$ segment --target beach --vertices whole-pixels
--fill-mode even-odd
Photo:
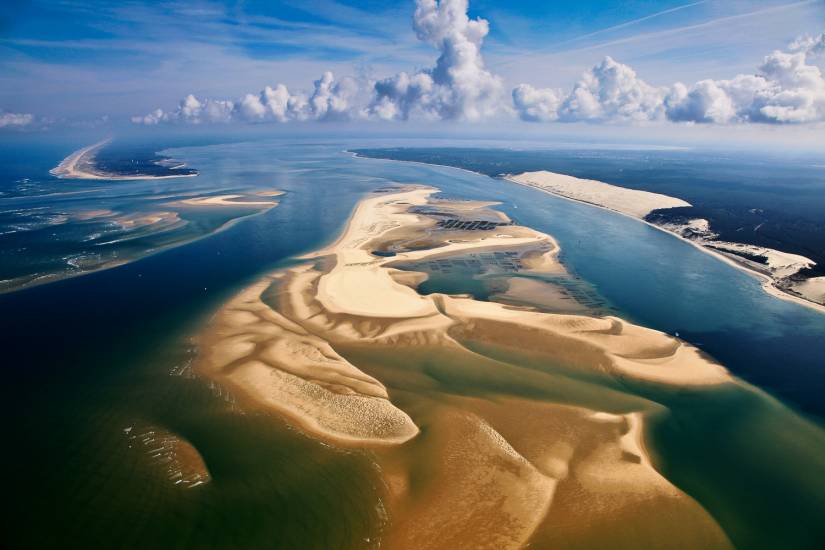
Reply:
[[[423,277],[395,267],[409,261],[453,257],[473,250],[531,257],[527,270],[555,272],[565,269],[558,260],[559,246],[551,236],[491,215],[490,203],[466,203],[434,199],[434,187],[407,186],[370,194],[358,204],[340,237],[331,245],[301,258],[305,263],[271,273],[245,289],[220,308],[196,341],[201,351],[194,370],[233,390],[247,406],[283,417],[310,437],[338,446],[375,448],[386,487],[391,524],[385,540],[392,548],[520,547],[532,540],[545,545],[560,535],[553,527],[561,522],[566,539],[596,540],[611,530],[585,528],[597,522],[633,522],[624,542],[649,543],[665,535],[684,544],[726,548],[731,543],[703,507],[663,478],[653,467],[643,440],[645,416],[657,413],[658,408],[616,388],[628,382],[675,388],[708,388],[738,383],[723,367],[686,342],[614,317],[562,314],[438,293],[423,295],[415,290]],[[436,373],[421,370],[435,359],[468,389],[491,380],[488,400],[455,392]],[[444,229],[444,220],[499,220],[486,230]],[[607,384],[601,391],[556,376],[561,373]],[[427,482],[414,488],[410,484],[426,471]],[[558,371],[537,368],[536,364],[559,364]]]
[[[791,278],[801,271],[816,264],[813,260],[800,255],[748,244],[719,241],[705,219],[693,219],[684,224],[660,224],[647,221],[646,217],[655,210],[692,206],[683,200],[665,195],[630,189],[601,182],[545,171],[539,171],[505,176],[504,180],[530,187],[568,199],[607,209],[641,221],[653,227],[667,232],[726,262],[759,278],[765,291],[778,298],[792,301],[825,313],[825,299],[817,282],[808,284]]]
[[[822,314],[764,294],[755,278],[632,218],[467,171],[398,162],[357,159],[339,152],[349,144],[252,142],[169,150],[167,154],[199,169],[200,178],[128,183],[42,179],[42,186],[22,181],[27,172],[9,175],[19,196],[6,196],[4,269],[13,277],[22,245],[37,274],[60,270],[67,260],[91,271],[96,260],[124,260],[125,266],[0,295],[12,378],[9,405],[21,419],[9,427],[14,447],[9,538],[16,547],[49,546],[58,537],[82,546],[116,545],[126,539],[148,547],[275,545],[292,548],[574,547],[658,547],[665,541],[687,547],[814,547],[821,538],[821,483],[822,430],[811,416],[821,415]],[[356,305],[337,294],[360,269],[389,272],[377,289],[407,310],[365,300]],[[46,173],[72,146],[67,142],[49,155],[31,153],[32,173]],[[230,195],[226,205],[168,203]],[[41,503],[54,503],[49,530],[42,529]],[[338,252],[365,266],[338,266]],[[230,204],[273,200],[277,208]],[[317,293],[323,277],[330,296]],[[173,213],[190,223],[173,226]],[[438,188],[424,198],[414,192]]]
[[[683,200],[665,195],[621,187],[594,180],[578,178],[572,176],[545,171],[527,172],[505,177],[510,181],[569,198],[607,208],[633,217],[642,218],[654,210],[665,208],[688,207],[692,205]]]

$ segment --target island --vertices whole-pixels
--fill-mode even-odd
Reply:
[[[517,224],[485,202],[437,199],[433,187],[406,185],[376,190],[358,204],[341,236],[332,245],[301,257],[298,264],[269,273],[223,305],[196,339],[200,353],[193,370],[228,388],[243,407],[278,415],[310,437],[336,447],[371,450],[388,493],[387,508],[393,519],[383,540],[391,548],[521,547],[532,540],[541,545],[581,537],[591,541],[615,529],[615,521],[644,522],[644,530],[627,530],[625,541],[645,546],[663,538],[680,545],[728,549],[731,544],[717,522],[698,504],[655,470],[643,435],[645,422],[658,408],[620,388],[628,382],[675,389],[724,387],[739,384],[724,368],[687,341],[610,316],[547,312],[540,308],[477,300],[468,295],[422,294],[417,290],[427,275],[405,268],[410,262],[450,260],[474,253],[503,256],[502,264],[517,266],[512,279],[564,271],[553,236]],[[602,381],[603,386],[577,385],[575,377]],[[464,396],[467,388],[485,392],[487,398]],[[545,367],[574,378],[552,377],[542,372]],[[573,395],[590,405],[573,405]]]

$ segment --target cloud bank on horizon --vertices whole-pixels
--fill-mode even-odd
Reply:
[[[825,122],[825,32],[797,37],[786,48],[769,53],[753,71],[720,80],[726,73],[717,69],[714,78],[701,79],[707,68],[703,65],[694,70],[689,81],[662,85],[649,84],[634,68],[613,58],[625,55],[607,48],[604,59],[582,74],[569,88],[535,86],[524,73],[509,76],[510,86],[486,64],[482,50],[491,29],[487,19],[469,16],[469,0],[416,0],[411,26],[418,40],[437,51],[434,62],[421,57],[387,67],[388,76],[334,76],[329,58],[321,57],[305,79],[317,70],[323,74],[308,89],[300,90],[291,74],[290,86],[277,82],[259,91],[226,98],[227,85],[205,97],[178,87],[174,93],[186,96],[173,108],[161,107],[130,119],[137,125],[185,125],[235,123],[280,123],[310,121],[510,121],[636,125],[672,123],[741,125],[751,123],[798,125]],[[0,110],[0,128],[43,127],[56,120],[25,112],[36,108],[23,103],[11,112]],[[562,69],[566,58],[556,56],[555,60],[537,66],[536,79],[552,74],[551,83],[563,83],[575,61]],[[701,2],[670,9],[584,35],[588,36],[617,29],[702,3]],[[500,68],[500,38],[493,34],[493,67]],[[419,60],[424,69],[398,70]],[[515,56],[519,61],[532,55],[532,48]],[[263,24],[282,25],[282,20],[264,19]],[[193,79],[190,86],[202,88],[205,81]],[[665,83],[679,78],[670,69]],[[818,32],[819,21],[804,30]],[[87,44],[75,41],[66,47],[82,47]],[[730,73],[745,72],[737,65]],[[152,100],[140,109],[153,106]],[[339,62],[335,72],[343,71]],[[768,50],[775,42],[766,42]]]
[[[0,128],[15,127],[23,127],[28,126],[33,123],[35,119],[34,115],[27,113],[11,113],[0,110]]]
[[[825,32],[817,37],[802,37],[791,43],[787,52],[775,51],[765,57],[756,74],[750,75],[740,74],[729,80],[702,80],[690,86],[678,82],[669,87],[653,87],[640,78],[632,68],[609,57],[585,73],[568,94],[552,89],[537,89],[528,84],[521,84],[512,91],[513,104],[521,119],[528,121],[597,122],[644,122],[662,120],[677,122],[710,123],[756,122],[771,123],[807,123],[825,120],[825,78],[820,68],[814,62],[825,50]]]

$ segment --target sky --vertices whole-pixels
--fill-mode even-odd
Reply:
[[[300,124],[317,123],[365,125],[448,123],[456,125],[507,125],[511,127],[661,127],[705,133],[708,127],[747,127],[757,132],[815,133],[825,128],[825,0],[580,1],[472,0],[280,0],[143,2],[139,1],[7,0],[0,7],[0,131],[32,131],[58,127]]]

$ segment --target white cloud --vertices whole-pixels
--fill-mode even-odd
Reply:
[[[541,89],[537,89],[528,84],[521,84],[512,91],[512,98],[515,109],[521,119],[532,122],[544,122],[553,121],[558,119],[558,109],[561,101],[560,97],[561,93],[549,88]]]
[[[478,120],[494,115],[502,109],[502,81],[486,69],[481,53],[482,41],[489,31],[488,21],[480,18],[469,20],[467,0],[417,0],[413,23],[418,38],[436,48],[440,53],[435,67],[410,74],[403,72],[374,83],[374,96],[367,109],[368,114],[384,120],[417,117],[432,119]]]
[[[520,118],[527,121],[600,122],[641,122],[661,119],[664,114],[664,100],[669,90],[652,86],[638,77],[632,68],[607,56],[602,62],[583,74],[572,90],[566,95],[551,89],[536,89],[531,86],[523,84],[513,90],[514,105]]]
[[[413,27],[419,39],[433,46],[440,52],[435,67],[410,74],[405,72],[362,86],[353,78],[347,77],[336,81],[331,72],[326,72],[315,82],[312,94],[292,93],[282,84],[266,88],[258,94],[247,94],[238,100],[222,100],[200,99],[192,95],[187,96],[174,111],[168,112],[158,109],[144,116],[131,117],[136,124],[228,122],[233,121],[261,122],[266,121],[346,120],[352,118],[375,118],[383,120],[419,118],[455,120],[479,120],[510,109],[502,97],[503,86],[500,79],[485,69],[480,47],[490,28],[486,20],[468,18],[468,0],[417,0],[413,21]]]
[[[676,83],[665,100],[667,116],[671,121],[729,123],[736,115],[736,109],[730,96],[725,92],[724,85],[711,80],[705,80],[695,83],[689,90],[683,83]]]
[[[825,121],[825,79],[816,59],[825,55],[825,34],[800,37],[789,45],[787,52],[775,51],[767,56],[754,74],[741,74],[729,80],[701,80],[689,86],[680,82],[667,86],[653,86],[638,76],[634,69],[609,57],[583,74],[569,92],[521,84],[511,91],[512,103],[504,99],[502,80],[486,69],[481,49],[490,27],[485,19],[468,17],[468,0],[417,0],[412,25],[418,39],[434,47],[439,53],[435,66],[413,72],[401,72],[380,80],[344,78],[336,80],[331,71],[324,72],[310,92],[292,92],[282,83],[236,99],[202,99],[190,94],[172,111],[157,110],[131,119],[138,124],[182,123],[271,122],[345,120],[352,119],[404,120],[413,119],[474,121],[514,112],[523,120],[535,122],[645,123],[663,121],[722,124],[751,122],[774,123],[801,123]]]
[[[631,67],[617,62],[608,56],[601,63],[585,73],[562,103],[559,110],[559,119],[563,121],[638,122],[660,118],[662,110],[662,100],[665,93],[664,89],[651,86],[639,78]]]
[[[291,94],[285,85],[279,84],[274,88],[267,86],[258,94],[247,94],[239,100],[227,100],[199,99],[191,94],[184,98],[174,111],[168,112],[158,109],[144,116],[131,117],[132,123],[150,125],[164,123],[185,123],[190,124],[213,123],[226,123],[234,121],[257,122],[265,121],[286,122],[292,120],[336,120],[349,118],[351,111],[351,101],[357,93],[358,86],[354,79],[349,77],[336,81],[332,72],[325,72],[322,77],[314,82],[314,92],[309,96],[301,93]]]
[[[527,121],[600,122],[643,122],[663,120],[697,123],[737,123],[752,122],[775,123],[801,123],[825,121],[825,78],[820,68],[813,62],[815,57],[825,52],[825,33],[815,37],[801,37],[789,46],[790,52],[776,51],[765,57],[756,74],[741,74],[729,80],[702,80],[689,87],[679,82],[669,87],[653,87],[640,78],[631,67],[617,62],[608,56],[600,64],[585,72],[569,94],[562,96],[552,89],[539,89],[523,84],[513,90],[514,105],[519,116]]]
[[[801,52],[815,56],[825,54],[825,31],[816,37],[804,36],[798,38],[789,45],[789,50],[793,52]]]
[[[32,114],[22,113],[15,113],[5,112],[0,110],[0,128],[13,127],[17,128],[27,126],[34,122],[34,117]]]
[[[683,84],[677,84],[667,102],[667,117],[675,121],[710,122],[727,123],[732,122],[799,123],[825,121],[825,78],[818,66],[807,63],[808,52],[815,52],[817,46],[813,42],[808,50],[791,53],[776,51],[766,56],[756,75],[740,75],[730,80],[706,80],[698,82],[688,89]]]

